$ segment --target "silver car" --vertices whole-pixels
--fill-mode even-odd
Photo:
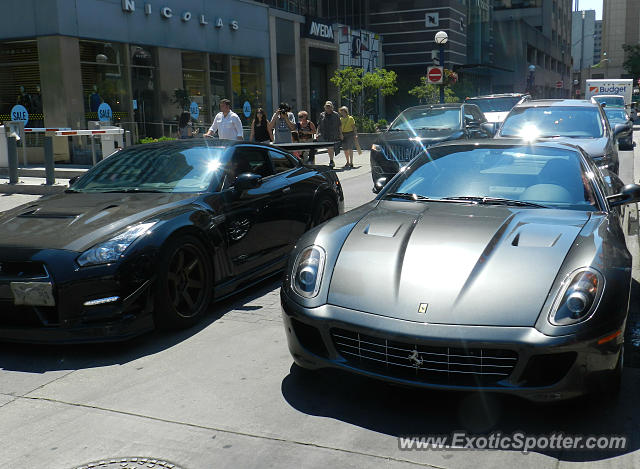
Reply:
[[[532,400],[545,401],[575,397],[590,392],[617,392],[621,377],[624,329],[628,311],[632,260],[624,241],[623,222],[629,204],[640,199],[640,185],[623,186],[615,174],[599,170],[582,149],[573,145],[547,142],[532,144],[507,139],[445,143],[433,147],[393,178],[373,201],[318,227],[299,238],[291,255],[280,294],[289,349],[297,365],[311,369],[334,367],[397,383],[442,389],[475,389],[516,394]]]

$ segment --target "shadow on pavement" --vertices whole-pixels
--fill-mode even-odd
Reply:
[[[84,344],[64,345],[0,343],[0,369],[30,373],[42,373],[59,370],[72,370],[122,364],[168,349],[193,336],[234,310],[252,311],[257,307],[248,304],[281,286],[280,276],[274,276],[259,283],[251,288],[211,305],[208,314],[195,326],[185,330],[168,332],[154,331],[124,342],[116,342],[97,344]]]

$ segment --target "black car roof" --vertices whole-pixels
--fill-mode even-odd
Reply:
[[[476,96],[471,97],[467,97],[466,100],[477,99],[490,99],[494,98],[515,97],[521,97],[528,96],[528,94],[524,93],[504,93],[500,94],[495,94]]]
[[[204,146],[212,148],[226,148],[240,144],[248,144],[269,147],[269,145],[263,145],[259,143],[240,140],[228,140],[213,138],[194,137],[196,138],[171,140],[135,145],[134,147],[139,147],[170,146],[183,148],[187,148]],[[126,147],[129,148],[134,148],[132,147]]]
[[[589,107],[598,108],[599,105],[588,100],[566,99],[542,99],[538,100],[527,101],[516,105],[517,108],[530,107]]]
[[[440,104],[433,104],[413,106],[405,109],[401,112],[404,112],[410,110],[432,109],[435,108],[459,108],[466,103],[442,103]]]
[[[446,141],[433,146],[432,148],[441,147],[446,147],[465,146],[477,148],[490,147],[490,148],[520,146],[525,145],[533,147],[539,147],[565,149],[571,149],[582,153],[582,149],[578,146],[567,142],[545,141],[540,141],[532,142],[527,140],[516,138],[502,138],[498,139],[478,139]]]

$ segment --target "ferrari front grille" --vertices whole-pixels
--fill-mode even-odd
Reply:
[[[517,353],[511,350],[500,349],[430,346],[414,343],[391,340],[342,329],[332,329],[331,334],[334,345],[347,364],[355,368],[391,377],[433,384],[444,384],[464,386],[491,386],[508,377],[514,369],[518,359]]]
[[[412,145],[408,146],[398,145],[390,145],[387,149],[386,156],[391,160],[402,162],[407,162],[411,160],[415,157],[419,155],[423,150],[421,147]]]
[[[40,279],[49,277],[49,274],[44,264],[40,262],[32,261],[0,261],[0,279],[17,279],[21,280],[36,279]]]

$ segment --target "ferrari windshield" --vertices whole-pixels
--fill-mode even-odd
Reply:
[[[200,146],[187,148],[171,145],[136,147],[114,154],[90,170],[73,185],[71,192],[167,192],[194,193],[206,191],[212,184],[216,185],[224,172],[224,164],[222,160],[225,148]]]
[[[514,96],[510,97],[482,98],[468,98],[464,101],[468,103],[477,105],[484,113],[491,112],[508,112],[520,101],[521,97],[519,96]]]
[[[614,125],[620,123],[624,124],[628,122],[628,117],[626,113],[623,109],[607,108],[605,112],[610,123],[610,124]]]
[[[564,208],[580,210],[596,210],[596,202],[590,178],[595,177],[589,172],[583,172],[578,151],[541,146],[480,146],[459,145],[455,146],[431,147],[428,154],[417,158],[383,193],[382,197],[395,197],[412,196],[413,200],[428,199],[442,201],[474,201],[478,203],[505,201],[514,205],[525,205]]]
[[[508,115],[500,131],[500,137],[517,137],[530,139],[550,137],[599,138],[603,136],[603,126],[598,109],[594,105],[589,107],[563,106],[517,107]]]
[[[391,125],[389,130],[411,130],[434,129],[438,130],[443,129],[456,129],[461,128],[461,123],[460,108],[449,108],[443,107],[441,108],[428,108],[408,109],[401,113]]]

